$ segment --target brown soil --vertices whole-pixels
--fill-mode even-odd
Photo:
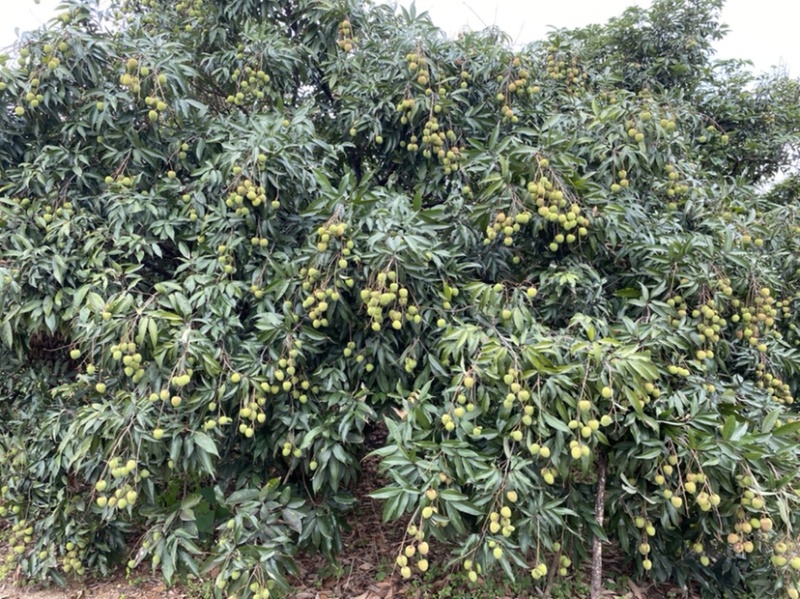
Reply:
[[[0,599],[160,599],[164,598],[185,599],[191,599],[182,589],[166,589],[163,583],[155,580],[130,582],[122,576],[117,576],[110,579],[89,582],[83,585],[70,585],[68,589],[52,588],[37,588],[13,586],[4,582],[0,582]]]
[[[405,597],[407,585],[392,566],[404,539],[407,520],[383,524],[381,516],[382,506],[380,502],[369,497],[370,493],[382,487],[386,483],[378,472],[379,458],[367,458],[362,461],[362,475],[357,489],[352,490],[358,505],[349,519],[352,529],[343,534],[343,551],[334,570],[321,555],[305,555],[298,559],[299,576],[292,581],[297,590],[293,599],[325,599],[342,598],[365,599],[387,599]],[[378,426],[367,442],[367,447],[382,447],[386,434],[385,428]]]

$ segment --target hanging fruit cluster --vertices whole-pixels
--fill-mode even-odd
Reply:
[[[430,72],[425,54],[420,50],[415,53],[410,53],[406,55],[407,66],[414,80],[421,86],[427,86],[430,82]]]
[[[238,106],[246,104],[251,104],[255,101],[264,99],[269,88],[270,76],[266,73],[258,66],[254,67],[247,65],[242,72],[241,68],[236,68],[231,74],[230,80],[236,87],[235,93],[227,96],[226,102]]]
[[[442,165],[445,174],[448,175],[459,169],[460,164],[463,160],[463,149],[456,145],[457,137],[454,131],[450,130],[445,131],[441,129],[438,120],[434,115],[424,125],[422,140],[423,156],[426,158],[436,157],[440,165]],[[415,151],[419,147],[414,144]],[[416,141],[415,137],[411,138]]]
[[[353,48],[357,40],[353,37],[350,20],[345,19],[339,23],[337,30],[337,46],[346,52],[350,52]]]
[[[547,74],[551,79],[565,83],[567,94],[576,95],[586,90],[586,82],[588,78],[588,73],[579,65],[577,56],[566,53],[554,46],[549,46],[546,61]]]
[[[246,179],[237,183],[229,192],[224,202],[228,208],[234,208],[236,216],[247,216],[249,213],[249,209],[245,204],[246,199],[252,207],[257,207],[266,202],[267,198],[265,190],[262,186],[258,185],[250,179]]]
[[[135,95],[140,91],[140,76],[147,76],[149,73],[149,69],[143,66],[140,71],[138,59],[134,58],[129,58],[125,64],[125,71],[120,77],[119,81],[122,86],[130,89]]]
[[[524,209],[516,214],[507,214],[504,212],[499,212],[495,215],[493,223],[486,228],[486,235],[484,239],[484,244],[488,245],[500,235],[503,237],[503,242],[505,246],[512,246],[514,239],[514,234],[520,232],[523,225],[527,224],[531,220],[532,213]]]
[[[506,74],[497,75],[497,80],[501,86],[496,96],[496,100],[502,105],[500,111],[504,122],[518,123],[519,118],[515,113],[513,108],[514,96],[524,97],[526,94],[529,98],[540,92],[540,87],[531,83],[529,79],[530,73],[528,69],[523,66],[522,60],[519,56],[512,58],[511,65]]]
[[[367,309],[367,314],[371,317],[370,326],[374,332],[380,331],[388,316],[391,327],[395,330],[401,330],[404,320],[418,324],[422,321],[419,307],[409,304],[409,290],[397,283],[397,272],[393,270],[378,272],[371,287],[363,289],[360,294],[363,303]]]
[[[549,245],[549,249],[555,253],[563,243],[573,244],[581,237],[588,235],[589,218],[582,214],[581,206],[574,199],[568,200],[561,185],[542,174],[538,181],[531,181],[527,186],[527,190],[536,203],[538,215],[554,225],[557,231]],[[549,165],[547,159],[541,159],[538,164],[543,169]]]
[[[131,378],[134,383],[137,383],[144,377],[145,371],[142,367],[142,355],[137,350],[136,344],[132,342],[122,342],[119,344],[112,345],[110,349],[113,360],[122,363],[125,376]]]
[[[314,328],[324,327],[328,326],[328,320],[327,316],[330,305],[329,302],[333,303],[340,299],[340,293],[334,288],[328,286],[327,282],[320,281],[322,273],[317,269],[313,267],[301,269],[300,274],[306,278],[302,285],[303,290],[309,292],[309,295],[303,300],[302,305],[311,321]]]

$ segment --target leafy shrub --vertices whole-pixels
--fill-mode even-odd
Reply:
[[[377,452],[389,482],[378,491],[387,521],[411,513],[412,523],[396,564],[404,577],[427,569],[435,537],[473,581],[494,565],[543,581],[587,557],[593,537],[614,540],[642,572],[661,580],[702,583],[708,594],[798,592],[800,553],[797,544],[797,388],[798,212],[793,189],[764,196],[757,182],[789,165],[798,146],[797,82],[776,73],[748,91],[731,91],[749,76],[737,65],[712,63],[709,42],[721,34],[715,1],[658,2],[601,28],[558,32],[515,53],[504,35],[492,30],[447,39],[422,15],[359,2],[220,0],[119,0],[105,13],[89,2],[70,0],[52,28],[26,35],[3,66],[0,115],[1,275],[0,513],[10,524],[7,563],[34,577],[56,578],[148,561],[169,580],[182,573],[216,574],[216,593],[265,596],[286,583],[296,548],[314,548],[334,559],[369,430],[383,419],[390,437]],[[758,99],[765,88],[779,90],[769,104]],[[681,10],[677,23],[664,16],[673,4]]]

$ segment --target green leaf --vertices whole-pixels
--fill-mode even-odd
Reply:
[[[726,418],[721,431],[722,438],[727,441],[730,440],[733,434],[736,427],[736,417],[733,415],[731,415]]]
[[[369,494],[370,498],[384,500],[393,497],[397,496],[403,493],[404,491],[398,487],[386,487],[372,492]]]
[[[772,434],[775,436],[785,436],[790,435],[796,433],[800,430],[800,420],[795,422],[789,423],[781,426],[774,430]]]
[[[775,409],[768,413],[764,419],[761,428],[761,432],[765,434],[771,432],[782,412],[783,411],[779,409]]]
[[[192,439],[196,445],[209,454],[219,457],[216,445],[212,439],[206,434],[202,432],[196,431],[192,434]]]
[[[10,349],[13,344],[13,334],[12,329],[10,323],[6,319],[0,326],[0,339],[6,347]]]

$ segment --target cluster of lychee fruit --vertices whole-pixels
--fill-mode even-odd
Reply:
[[[338,241],[342,246],[341,252],[343,259],[339,264],[339,268],[346,268],[347,264],[346,257],[350,255],[355,243],[345,236],[349,224],[336,219],[332,219],[322,225],[317,230],[317,241],[316,246],[318,251],[322,253],[328,250],[331,243]]]
[[[585,91],[588,78],[588,74],[579,64],[577,56],[564,53],[554,46],[549,46],[546,61],[546,69],[547,75],[550,79],[561,82],[565,84],[567,94],[576,95]]]
[[[739,485],[745,488],[740,501],[740,505],[736,511],[737,521],[734,526],[734,531],[728,534],[726,540],[735,553],[753,553],[756,543],[765,538],[773,530],[774,524],[764,511],[766,504],[764,497],[759,493],[750,488],[753,482],[752,477],[745,475],[737,475],[737,481]]]
[[[77,543],[70,541],[63,548],[60,563],[62,571],[66,574],[72,572],[79,576],[85,575],[85,565],[83,561],[85,556],[85,547],[83,543]]]
[[[467,414],[475,411],[476,407],[473,402],[475,379],[472,372],[465,374],[461,382],[461,388],[456,397],[456,407],[445,414],[444,413],[440,419],[446,430],[449,432],[455,429],[456,422]],[[479,436],[482,432],[482,427],[475,425],[472,430],[473,436]],[[470,395],[469,399],[466,394]]]
[[[487,226],[484,240],[484,244],[487,245],[502,235],[503,244],[508,247],[514,244],[514,235],[522,230],[522,227],[530,222],[533,213],[523,207],[521,210],[507,214],[503,211],[497,212],[494,218],[494,222]]]
[[[673,454],[668,457],[667,462],[661,464],[653,477],[653,481],[657,486],[661,487],[660,494],[676,510],[682,509],[687,495],[696,495],[696,502],[702,511],[708,511],[712,507],[719,505],[720,497],[715,493],[707,493],[707,487],[703,486],[706,480],[704,474],[688,472],[681,478],[677,470],[677,466],[679,461],[677,456]],[[698,484],[702,490],[698,494]]]
[[[122,510],[133,506],[138,498],[138,494],[130,483],[120,485],[110,496],[104,493],[108,488],[106,481],[101,479],[96,483],[95,488],[98,494],[95,501],[97,506],[101,508],[116,508]],[[116,470],[120,470],[119,466]],[[114,475],[112,470],[112,476]]]
[[[790,315],[791,311],[786,303],[780,301],[778,306],[771,294],[771,290],[765,286],[752,292],[750,305],[743,305],[741,301],[735,298],[730,304],[738,311],[731,316],[731,321],[739,325],[735,333],[736,339],[745,342],[751,347],[755,348],[761,353],[765,353],[768,348],[764,338],[781,335],[777,329],[777,320],[780,308],[783,314]]]
[[[663,118],[659,120],[659,125],[665,130],[669,132],[675,131],[676,127],[676,121],[673,116],[673,118]]]
[[[150,109],[148,113],[148,117],[151,122],[155,122],[159,120],[161,114],[165,113],[168,109],[168,104],[162,99],[154,95],[149,95],[145,97],[145,103]]]
[[[145,22],[150,23],[154,21],[158,9],[162,8],[162,4],[168,4],[163,0],[127,0],[120,5],[120,9],[115,14],[115,18],[123,18],[137,12],[143,8],[147,8],[151,9],[152,13],[145,16]],[[204,16],[207,12],[204,8],[204,0],[181,0],[176,3],[171,2],[167,3],[174,7],[175,11],[184,17],[188,17],[194,19]]]
[[[27,90],[22,98],[23,102],[14,107],[14,114],[19,117],[26,115],[26,110],[23,104],[27,104],[29,108],[36,109],[44,99],[44,95],[40,92],[40,82],[61,65],[61,59],[69,55],[69,45],[64,39],[55,44],[46,43],[41,46],[41,55],[36,57],[31,52],[30,48],[26,47],[21,48],[18,57],[18,63],[22,68],[29,67],[32,76],[28,82]],[[8,88],[8,83],[0,80],[0,93]],[[3,55],[0,66],[4,66],[8,57]],[[37,57],[40,62],[33,64]]]
[[[344,19],[338,24],[337,31],[337,46],[346,52],[350,52],[353,48],[357,41],[353,34],[351,23],[348,19]]]
[[[32,78],[30,81],[30,86],[24,97],[24,102],[32,109],[36,109],[44,99],[44,95],[39,92],[39,85],[40,81],[39,78]],[[24,116],[26,112],[24,106],[20,105],[14,107],[14,114],[19,117]]]
[[[290,441],[285,441],[282,446],[281,455],[286,458],[292,457],[294,458],[298,458],[302,457],[302,450],[297,447]]]
[[[259,388],[263,393],[275,395],[282,393],[288,393],[294,399],[303,404],[307,402],[309,398],[308,393],[316,394],[320,391],[318,387],[302,377],[298,371],[296,359],[299,355],[300,340],[294,340],[294,345],[286,357],[282,357],[274,364],[270,366],[265,376],[266,380],[260,381]],[[259,396],[255,400],[261,408],[265,405],[265,398]],[[232,375],[231,380],[235,381]]]
[[[249,208],[245,203],[245,199],[252,207],[257,207],[267,203],[267,199],[266,192],[263,186],[258,185],[250,179],[246,179],[237,182],[235,186],[232,186],[225,200],[226,207],[235,209],[235,214],[239,216],[247,216],[249,213]],[[272,207],[276,209],[279,205],[277,201],[272,201]]]
[[[9,488],[7,485],[3,485],[0,489],[0,516],[17,515],[21,512],[20,506],[7,500],[7,496],[9,492]],[[9,451],[6,456],[9,460],[13,460],[12,451]]]
[[[645,137],[643,132],[637,129],[635,125],[631,122],[629,122],[629,127],[627,130],[628,137],[633,139],[635,142],[640,143],[644,141]]]
[[[109,189],[117,191],[124,191],[133,189],[137,181],[137,177],[126,175],[122,173],[119,173],[113,176],[111,175],[106,176],[104,180]]]
[[[263,409],[266,403],[265,396],[260,396],[256,398],[250,398],[241,405],[239,411],[239,421],[238,432],[248,438],[250,438],[254,435],[256,423],[263,424],[266,420],[266,413]]]
[[[736,242],[744,246],[748,246],[748,248],[751,244],[756,247],[760,248],[764,246],[764,239],[760,237],[753,237],[751,233],[747,232],[747,230],[743,230],[740,236],[736,238]]]
[[[338,300],[340,296],[337,290],[326,287],[324,288],[318,288],[308,295],[302,304],[302,307],[307,310],[308,317],[310,318],[314,328],[326,327],[328,323],[327,315],[329,307],[329,302],[334,302]]]
[[[558,559],[559,564],[558,575],[563,577],[568,575],[568,569],[572,566],[572,561],[567,555],[561,554]],[[553,544],[553,550],[556,552],[560,552],[562,548],[560,541]],[[540,567],[540,577],[544,575],[541,571]]]
[[[149,67],[142,67],[142,70],[139,69],[139,63],[138,59],[132,57],[127,60],[125,64],[125,72],[120,75],[119,82],[122,86],[128,88],[132,93],[137,94],[139,93],[141,86],[140,76],[147,76],[149,73]]]
[[[203,16],[206,12],[204,5],[204,0],[182,0],[175,5],[176,12],[185,13],[185,15],[191,18],[195,18]],[[154,9],[156,6],[157,0],[150,0],[150,4]]]
[[[457,134],[451,129],[446,130],[442,129],[436,116],[432,115],[424,124],[421,140],[415,135],[411,136],[406,148],[410,151],[415,152],[419,150],[421,141],[423,156],[427,159],[435,157],[444,168],[445,174],[450,174],[458,169],[464,157],[464,149],[457,146]],[[434,114],[442,107],[436,103],[433,108]]]
[[[225,244],[221,244],[217,246],[217,261],[221,268],[224,274],[232,274],[236,272],[235,259],[231,248]]]
[[[531,577],[535,580],[539,580],[548,574],[548,570],[547,566],[544,562],[540,562],[533,567],[530,571]],[[561,564],[567,561],[571,564],[571,560],[565,556],[562,556]]]
[[[142,355],[137,350],[137,345],[133,342],[122,342],[111,346],[110,350],[112,359],[117,362],[121,362],[124,368],[124,375],[132,379],[134,383],[139,382],[144,376],[145,372],[142,366]]]
[[[680,180],[680,174],[677,170],[674,165],[669,164],[664,168],[667,172],[668,181],[667,183],[666,194],[669,200],[667,205],[670,210],[676,210],[678,205],[676,200],[680,197],[684,196],[689,190],[689,186]]]
[[[532,181],[527,184],[526,188],[537,207],[537,215],[561,229],[554,237],[548,247],[552,251],[557,251],[565,242],[570,245],[574,243],[580,238],[588,235],[589,220],[582,212],[580,204],[574,200],[569,200],[561,186],[557,185],[543,174],[538,181]],[[543,158],[539,160],[539,167],[543,169],[549,167],[549,161]]]
[[[417,570],[421,573],[426,572],[429,568],[428,556],[430,551],[429,543],[425,540],[425,533],[423,529],[419,528],[415,524],[410,524],[407,529],[407,534],[410,542],[406,543],[401,552],[397,557],[395,561],[396,565],[400,568],[400,573],[403,578],[410,578],[412,574],[411,564],[416,565]],[[430,501],[436,500],[437,492],[433,489],[428,489],[426,494]]]
[[[329,286],[326,282],[322,280],[322,274],[319,269],[312,267],[304,268],[300,270],[300,275],[306,278],[302,284],[302,289],[308,293],[301,305],[306,310],[307,314],[311,320],[313,328],[327,327],[328,323],[327,315],[332,303],[338,301],[341,297],[339,291],[335,288]]]
[[[381,331],[388,318],[389,326],[395,330],[400,330],[405,320],[419,325],[422,319],[419,307],[411,304],[409,290],[398,282],[397,272],[393,270],[378,272],[371,286],[361,290],[360,295],[362,301],[370,318],[370,328],[376,332]]]
[[[776,402],[791,405],[794,401],[790,385],[777,376],[765,371],[765,364],[762,362],[756,365],[756,377],[757,379],[756,386],[762,389],[766,388],[772,397]]]
[[[404,125],[408,124],[411,121],[412,117],[415,113],[416,102],[413,97],[406,97],[396,105],[396,110],[400,115],[400,123]],[[350,134],[351,136],[355,136],[357,132],[355,129],[351,129]]]
[[[627,170],[619,170],[617,174],[618,178],[617,182],[611,184],[610,188],[613,193],[619,193],[623,189],[628,188],[630,183],[627,177]]]
[[[501,74],[497,76],[497,81],[501,86],[496,95],[497,102],[501,105],[500,112],[504,122],[518,123],[519,117],[514,113],[513,104],[514,96],[525,96],[530,97],[540,92],[541,88],[537,85],[532,84],[529,79],[531,74],[528,69],[523,66],[520,56],[514,56],[511,61],[511,67],[506,74]]]
[[[56,207],[54,211],[53,206],[45,206],[40,214],[36,216],[36,221],[40,227],[45,228],[53,222],[61,220],[68,220],[72,217],[74,213],[72,205],[70,202],[65,202],[60,206]],[[18,206],[22,207],[24,200],[20,201],[15,199],[13,200]]]
[[[490,533],[494,535],[500,533],[503,537],[507,538],[511,537],[515,529],[512,523],[512,505],[517,501],[518,497],[516,491],[511,490],[506,493],[506,504],[501,506],[499,511],[493,511],[489,513],[488,520],[488,528]]]
[[[112,457],[107,461],[108,470],[114,479],[127,477],[136,472],[138,467],[137,461],[132,458],[127,459],[124,463],[120,457]],[[98,492],[102,492],[106,490],[107,483],[101,480],[96,483],[95,487]]]
[[[699,305],[689,313],[687,301],[680,295],[675,295],[667,299],[667,304],[674,312],[670,322],[673,327],[678,327],[685,319],[690,318],[695,321],[694,325],[696,332],[695,338],[698,348],[695,353],[694,358],[701,363],[707,360],[713,359],[715,355],[714,350],[720,339],[720,335],[728,324],[721,311],[717,306],[717,302],[714,298],[710,298],[705,302]],[[728,283],[719,280],[718,284],[723,295],[728,295],[733,292]]]
[[[18,561],[29,548],[33,541],[34,529],[26,519],[21,519],[13,524],[7,537],[8,552],[3,559],[5,565],[9,567],[15,565]]]
[[[608,103],[609,104],[617,104],[617,99],[616,94],[612,91],[601,90],[597,95],[597,99]]]
[[[270,580],[267,581],[262,583],[257,581],[252,582],[248,587],[248,588],[253,595],[254,599],[269,599],[273,596],[270,589],[274,586],[274,582]]]
[[[702,144],[709,142],[711,138],[718,140],[720,144],[725,145],[729,142],[729,136],[725,133],[720,131],[717,127],[713,125],[706,126],[706,133],[698,136],[697,141]]]
[[[248,65],[243,70],[236,68],[231,74],[231,81],[236,87],[236,92],[226,97],[226,103],[238,106],[245,104],[251,104],[255,101],[262,100],[266,95],[266,90],[270,81],[270,76],[260,68],[254,68]]]
[[[155,391],[151,392],[148,398],[150,402],[154,403],[158,401],[169,402],[172,407],[177,408],[182,405],[183,399],[179,392],[184,386],[188,385],[191,379],[192,372],[190,368],[184,374],[172,377],[169,385],[164,387],[157,394]],[[159,428],[154,430],[153,435],[156,440],[160,440],[163,436],[163,431]],[[177,389],[174,394],[171,393],[170,386]]]
[[[778,541],[773,547],[773,554],[771,557],[771,562],[775,567],[784,569],[787,576],[786,587],[786,596],[790,599],[796,599],[800,598],[800,591],[792,584],[791,580],[796,578],[800,572],[800,549],[795,542]]]
[[[578,438],[570,441],[570,456],[576,460],[589,457],[591,450],[588,444],[600,428],[610,426],[613,422],[613,418],[608,414],[603,414],[599,421],[593,413],[597,410],[595,406],[589,399],[583,398],[577,402],[578,416],[568,422],[568,427],[576,432]],[[605,386],[600,389],[600,397],[604,400],[610,401],[614,395],[611,387]]]
[[[421,50],[417,50],[417,52],[407,54],[405,58],[406,58],[408,70],[415,81],[421,86],[426,87],[430,82],[430,72],[427,60],[424,54]]]

